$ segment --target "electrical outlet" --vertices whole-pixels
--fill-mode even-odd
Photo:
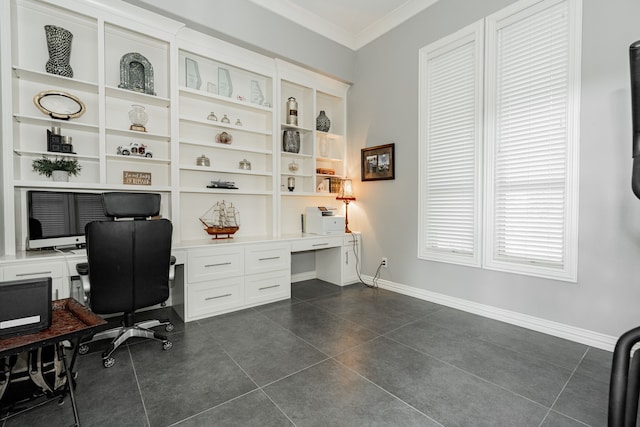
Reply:
[[[383,257],[381,261],[381,265],[383,268],[387,268],[388,266],[388,259],[385,257]]]

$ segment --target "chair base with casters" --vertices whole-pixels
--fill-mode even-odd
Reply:
[[[115,363],[115,359],[112,355],[118,347],[131,338],[140,338],[153,339],[162,342],[163,350],[170,350],[174,345],[166,336],[150,329],[159,326],[164,326],[165,331],[170,332],[175,328],[169,319],[160,319],[147,320],[133,323],[133,315],[125,315],[125,319],[121,326],[102,331],[95,334],[88,340],[81,343],[77,352],[82,355],[89,353],[89,344],[109,339],[112,341],[109,346],[102,354],[103,366],[106,368],[112,367]],[[88,272],[89,268],[88,263],[80,263],[76,265],[76,269],[82,281],[84,292],[84,303],[88,305],[90,298],[90,288]],[[170,280],[173,279],[174,271],[175,257],[171,256]]]

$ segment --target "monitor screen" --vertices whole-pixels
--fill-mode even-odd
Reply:
[[[79,247],[85,244],[84,231],[85,225],[92,221],[108,220],[104,213],[101,193],[86,193],[43,191],[28,191],[28,249],[34,249],[64,246],[75,246]]]

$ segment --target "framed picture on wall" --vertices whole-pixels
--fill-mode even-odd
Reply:
[[[388,180],[395,179],[395,143],[366,148],[361,149],[361,181]]]

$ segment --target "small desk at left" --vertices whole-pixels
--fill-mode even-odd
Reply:
[[[60,398],[64,398],[67,392],[69,393],[75,420],[75,426],[80,426],[79,418],[74,393],[75,386],[73,376],[73,369],[77,355],[80,340],[95,333],[95,330],[107,322],[98,316],[72,298],[52,301],[52,317],[50,327],[37,333],[16,336],[0,340],[0,357],[4,357],[54,344],[59,356],[63,363],[64,371],[67,381]],[[71,361],[67,362],[64,351],[63,341],[71,341],[73,350]],[[11,418],[9,414],[3,415],[0,407],[0,420]]]

